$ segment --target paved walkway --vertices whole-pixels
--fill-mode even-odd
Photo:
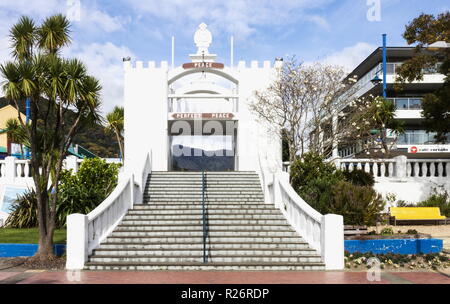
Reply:
[[[137,272],[89,271],[76,272],[28,270],[26,271],[18,271],[0,272],[0,284],[99,284],[450,284],[450,273],[444,274],[433,272],[382,272],[380,281],[371,282],[367,278],[366,272],[348,272],[344,271],[328,272],[323,271],[315,272],[202,272],[177,272],[171,271]]]

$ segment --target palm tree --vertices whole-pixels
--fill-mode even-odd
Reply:
[[[63,59],[59,57],[60,49],[70,43],[69,30],[70,26],[69,21],[62,15],[55,15],[45,19],[40,27],[36,27],[33,21],[27,17],[22,17],[17,24],[13,26],[10,32],[14,61],[6,63],[0,66],[0,74],[5,80],[2,84],[2,89],[5,97],[15,104],[17,109],[19,102],[29,98],[30,104],[31,120],[28,126],[18,114],[18,120],[27,136],[31,150],[31,160],[32,174],[36,189],[36,198],[38,203],[39,247],[36,257],[45,260],[53,255],[53,235],[56,224],[56,203],[58,196],[58,186],[64,157],[74,137],[80,128],[99,121],[100,92],[101,88],[99,81],[88,75],[86,68],[82,62],[76,59]],[[75,113],[75,119],[69,121],[68,116],[69,111]]]
[[[106,119],[107,123],[106,129],[115,133],[117,140],[119,144],[119,147],[122,159],[124,158],[123,136],[124,126],[124,109],[123,107],[115,106],[113,110],[109,113],[106,115]]]
[[[20,145],[21,155],[22,158],[24,156],[23,145],[28,145],[28,141],[26,133],[26,131],[22,126],[17,119],[11,118],[6,121],[6,127],[2,130],[0,130],[0,134],[7,134],[9,143],[10,142],[12,142]]]

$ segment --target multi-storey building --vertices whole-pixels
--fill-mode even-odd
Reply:
[[[393,144],[392,155],[405,155],[409,158],[446,158],[450,157],[450,134],[448,134],[446,142],[437,144],[435,140],[435,133],[427,132],[423,125],[422,107],[421,106],[424,95],[433,92],[442,86],[444,81],[444,75],[438,73],[438,64],[433,68],[424,70],[423,80],[404,84],[403,90],[395,90],[394,86],[396,79],[398,67],[405,61],[411,58],[415,55],[415,48],[411,47],[387,47],[387,65],[386,74],[387,98],[396,104],[396,119],[402,120],[404,123],[405,132],[397,137],[392,137]],[[377,78],[381,80],[383,71],[382,66],[382,47],[378,48],[357,66],[347,77],[356,77],[358,80],[352,89],[357,98],[372,95],[377,96],[383,93],[382,83],[372,81]],[[336,145],[332,152],[333,157],[343,157],[345,158],[362,156],[360,146],[356,143],[349,145]]]

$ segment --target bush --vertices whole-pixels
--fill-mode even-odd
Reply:
[[[36,194],[34,190],[30,190],[21,196],[20,194],[12,205],[12,211],[8,217],[5,223],[5,227],[10,228],[33,228],[38,226],[37,203]]]
[[[388,227],[383,229],[382,230],[380,233],[382,235],[393,235],[394,233],[393,229]]]
[[[344,170],[343,173],[345,180],[355,185],[360,186],[368,186],[373,187],[375,183],[375,180],[372,174],[368,173],[363,170],[358,169],[356,170],[350,171]]]
[[[105,160],[96,158],[86,159],[82,162],[80,167],[76,174],[72,174],[72,172],[67,170],[63,171],[59,188],[59,192],[57,210],[57,223],[60,228],[66,225],[66,218],[69,214],[76,213],[86,214],[94,209],[113,191],[117,184],[118,180],[118,172],[120,165],[116,164],[108,164]]]
[[[72,172],[67,170],[62,171],[59,187],[58,201],[56,208],[56,223],[57,227],[64,227],[66,224],[66,218],[69,214],[76,213],[86,214],[94,209],[113,191],[117,184],[118,178],[118,172],[120,165],[116,164],[108,164],[105,160],[95,158],[83,160],[77,174],[72,174]],[[13,210],[4,226],[12,228],[32,228],[38,226],[37,211],[37,201],[35,192],[32,190],[18,198],[12,206]]]
[[[450,217],[450,196],[448,192],[446,191],[443,193],[438,193],[434,189],[434,193],[428,198],[424,201],[415,204],[402,201],[399,201],[397,204],[398,207],[439,207],[440,209],[441,214],[447,216],[445,217]]]
[[[324,158],[317,154],[310,152],[304,154],[301,159],[297,159],[292,163],[290,171],[291,177],[291,183],[294,189],[300,189],[305,186],[312,181],[317,179],[321,180],[330,179],[344,179],[342,172],[336,169],[333,163],[325,163]]]
[[[372,188],[367,186],[357,186],[345,181],[341,181],[334,186],[332,190],[333,200],[328,212],[342,215],[344,218],[344,223],[347,225],[375,225],[379,213],[384,210],[385,203],[381,196]]]

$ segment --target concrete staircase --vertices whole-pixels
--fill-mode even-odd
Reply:
[[[253,172],[206,172],[206,200],[208,219],[208,229],[207,248],[208,264],[203,263],[202,179],[202,172],[152,172],[148,179],[143,204],[137,205],[127,213],[120,224],[108,238],[94,251],[85,268],[93,270],[321,270],[325,268],[321,258],[292,228],[279,211],[272,205],[265,204],[258,176]]]

